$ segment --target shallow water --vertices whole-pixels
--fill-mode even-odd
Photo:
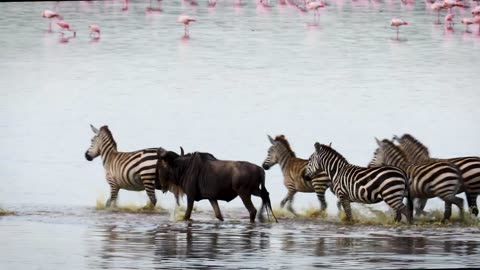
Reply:
[[[33,266],[37,269],[67,268],[72,269],[106,269],[159,268],[163,269],[182,268],[200,269],[207,268],[230,269],[287,269],[299,267],[305,269],[322,267],[347,269],[410,268],[443,268],[476,267],[480,262],[480,232],[478,227],[464,227],[458,224],[443,226],[377,226],[345,225],[339,222],[324,222],[319,219],[280,219],[279,223],[265,223],[249,224],[246,211],[235,209],[227,213],[225,222],[216,222],[210,212],[197,212],[193,214],[194,221],[190,223],[170,220],[169,214],[126,213],[82,207],[23,206],[16,209],[16,215],[0,217],[0,239],[6,244],[0,246],[1,262],[2,269],[25,269]]]
[[[480,101],[478,66],[480,59],[480,35],[466,32],[458,21],[452,32],[432,23],[436,17],[422,1],[406,5],[398,1],[328,1],[331,6],[321,10],[319,27],[308,27],[312,14],[299,12],[294,7],[274,4],[274,8],[266,9],[249,0],[244,7],[235,7],[232,1],[220,0],[215,8],[207,8],[203,0],[195,7],[180,1],[162,1],[160,13],[146,12],[150,1],[131,1],[127,11],[122,11],[123,1],[101,1],[13,3],[0,3],[0,149],[0,207],[16,211],[17,215],[0,217],[0,239],[9,244],[0,246],[2,269],[49,268],[119,268],[184,266],[194,268],[217,266],[253,268],[334,267],[338,268],[453,267],[478,265],[478,228],[461,227],[423,228],[348,226],[308,220],[281,219],[281,223],[249,225],[240,200],[219,204],[230,221],[217,224],[206,211],[191,227],[182,222],[170,222],[167,214],[147,215],[93,210],[96,199],[105,200],[109,193],[100,161],[88,162],[83,158],[92,137],[88,124],[109,125],[121,151],[161,146],[176,151],[181,144],[187,151],[207,151],[222,159],[246,160],[260,164],[266,156],[269,145],[266,135],[285,134],[299,157],[309,157],[315,141],[330,143],[353,163],[367,165],[375,148],[374,136],[381,138],[410,132],[425,143],[435,157],[478,155],[480,147],[479,135]],[[39,17],[43,9],[57,9],[77,31],[76,38],[60,38],[58,33],[46,33],[48,20]],[[267,172],[267,187],[275,207],[286,193],[278,166]],[[296,194],[295,209],[318,208],[315,194]],[[175,21],[182,12],[198,18],[190,27],[190,40],[182,39],[183,26]],[[121,191],[120,202],[142,204],[147,200],[145,193]],[[411,23],[401,29],[400,40],[394,40],[395,30],[388,26],[392,17],[399,17]],[[99,40],[90,40],[87,25],[100,24],[103,33]],[[160,204],[169,210],[174,204],[173,196],[156,193]],[[336,214],[335,198],[328,190],[329,214]],[[456,9],[456,20],[469,15],[469,10]],[[443,208],[443,203],[433,199],[426,208]],[[195,204],[200,210],[211,211],[208,201]],[[384,203],[375,208],[386,210]]]

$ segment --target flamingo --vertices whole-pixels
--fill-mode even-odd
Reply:
[[[196,22],[196,19],[187,15],[180,15],[177,20],[179,23],[183,23],[184,25],[184,35],[185,37],[189,36],[188,26],[190,22]]]
[[[468,33],[470,32],[468,28],[469,25],[473,24],[473,19],[469,18],[463,18],[461,21],[461,23],[466,25],[466,30],[464,31]]]
[[[92,24],[93,25],[89,25],[88,27],[90,30],[90,37],[94,36],[92,37],[94,38],[99,38],[100,36],[100,29],[98,25]]]
[[[464,7],[464,5],[460,3],[459,3],[455,0],[444,0],[443,6],[445,6],[443,7],[449,10],[449,13],[451,13],[452,8],[455,7]]]
[[[212,7],[212,8],[216,6],[217,3],[216,0],[209,0],[207,1],[208,3],[207,2],[208,7]]]
[[[312,1],[307,4],[307,9],[312,10],[314,10],[314,22],[315,22],[319,13],[318,9],[326,7],[326,5],[322,2],[314,1]]]
[[[446,29],[450,29],[450,31],[453,27],[453,22],[454,14],[447,14],[445,17],[445,25]]]
[[[73,36],[75,37],[76,35],[76,31],[70,28],[70,27],[69,23],[68,23],[64,21],[58,21],[57,24],[62,30],[66,30],[72,32],[73,32]],[[60,33],[63,35],[64,33],[61,31]]]
[[[446,8],[443,3],[433,3],[431,6],[431,8],[432,10],[437,12],[437,22],[435,23],[440,24],[440,22],[439,15],[441,10],[446,9]]]
[[[478,33],[480,36],[480,15],[475,16],[472,20],[473,24],[477,24],[479,25],[479,29]]]
[[[391,21],[390,27],[391,26],[393,26],[397,28],[397,39],[398,41],[399,31],[399,27],[402,25],[408,25],[408,22],[405,21],[401,19],[393,18]]]
[[[473,16],[475,16],[480,15],[480,6],[476,6],[471,12]]]
[[[52,32],[51,23],[51,19],[53,19],[53,18],[62,20],[64,18],[61,15],[53,11],[47,9],[42,12],[42,17],[44,18],[48,18],[49,20],[49,32]]]

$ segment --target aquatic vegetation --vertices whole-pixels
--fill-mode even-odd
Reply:
[[[300,216],[304,218],[311,219],[323,218],[323,219],[328,217],[328,213],[325,211],[321,211],[318,206],[309,205],[307,208],[301,210],[299,214],[299,216]]]
[[[7,209],[0,208],[0,216],[12,215],[16,213],[13,211],[5,210]]]
[[[284,208],[281,208],[273,207],[272,211],[277,218],[277,219],[282,218],[293,218],[296,216]]]

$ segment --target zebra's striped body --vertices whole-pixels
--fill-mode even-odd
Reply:
[[[110,187],[110,197],[107,201],[106,206],[110,207],[112,203],[115,203],[120,189],[136,191],[141,191],[145,190],[149,198],[152,208],[156,205],[155,187],[156,179],[156,172],[158,155],[157,154],[158,148],[149,148],[131,152],[118,152],[116,143],[112,135],[107,126],[103,126],[99,130],[91,126],[95,135],[92,139],[92,143],[85,155],[86,159],[90,161],[96,157],[101,155],[106,176],[106,180]],[[179,190],[172,190],[179,204]]]
[[[311,181],[305,181],[303,178],[304,173],[308,160],[297,158],[291,149],[289,143],[283,135],[275,137],[275,140],[269,136],[268,137],[272,145],[268,150],[268,154],[263,164],[263,168],[267,170],[272,166],[278,163],[280,165],[284,179],[283,182],[288,191],[287,195],[285,197],[281,202],[281,208],[288,202],[287,210],[295,214],[292,205],[295,193],[299,192],[310,193],[315,192],[320,203],[321,211],[326,210],[327,206],[325,198],[325,193],[331,182],[327,175],[323,172],[320,172],[313,177]]]
[[[400,138],[395,137],[393,138],[399,142],[401,148],[405,153],[407,157],[411,162],[416,164],[429,163],[441,161],[447,161],[452,163],[459,167],[463,178],[463,184],[464,184],[458,192],[465,192],[468,205],[472,214],[477,216],[479,212],[477,205],[477,198],[480,193],[480,157],[461,157],[446,159],[431,158],[429,154],[428,148],[409,134],[405,134]],[[422,213],[427,201],[426,199],[419,199],[419,208]]]
[[[413,198],[427,199],[429,198],[438,197],[445,202],[445,208],[444,219],[449,219],[451,215],[451,204],[453,203],[459,207],[461,215],[463,215],[463,199],[455,196],[462,184],[463,180],[459,168],[450,162],[436,162],[427,164],[417,165],[410,163],[401,149],[387,139],[382,141],[376,140],[379,147],[376,151],[372,160],[370,166],[390,165],[399,167],[405,171],[409,179],[410,185],[410,193]]]
[[[403,170],[392,166],[386,166],[371,168],[365,168],[349,164],[345,158],[329,146],[316,143],[315,146],[316,151],[310,156],[306,170],[306,177],[313,175],[319,170],[324,170],[332,181],[332,188],[345,211],[348,221],[352,221],[350,202],[357,202],[369,204],[377,203],[383,201],[395,211],[395,221],[401,221],[401,214],[405,215],[408,221],[412,221],[412,204],[408,190],[408,180]],[[403,198],[407,195],[408,203],[408,208],[403,203]]]

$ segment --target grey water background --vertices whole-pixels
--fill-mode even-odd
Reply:
[[[371,159],[375,146],[374,136],[388,139],[394,134],[411,133],[427,145],[432,155],[440,157],[475,155],[479,153],[480,80],[478,73],[480,38],[477,33],[465,33],[460,18],[469,16],[469,9],[455,11],[457,21],[452,32],[432,23],[437,16],[421,1],[406,5],[398,1],[329,1],[330,6],[321,10],[319,27],[308,27],[314,15],[301,13],[293,7],[277,5],[268,10],[249,0],[244,7],[234,7],[233,1],[221,0],[213,10],[200,0],[198,7],[181,1],[161,1],[161,13],[146,13],[149,1],[130,1],[129,11],[122,11],[123,1],[60,2],[56,8],[77,32],[77,38],[60,40],[58,33],[46,33],[48,21],[39,16],[44,9],[55,9],[55,2],[23,3],[0,3],[0,127],[1,165],[0,206],[17,211],[17,216],[2,217],[0,235],[8,243],[0,253],[6,266],[20,269],[35,264],[40,268],[75,267],[80,268],[164,266],[165,261],[179,264],[182,258],[199,258],[197,267],[209,265],[203,258],[226,259],[226,255],[213,247],[232,243],[232,249],[225,254],[245,248],[234,239],[252,239],[245,252],[231,260],[248,268],[245,257],[253,256],[252,267],[261,267],[260,261],[267,257],[266,268],[291,267],[300,262],[305,267],[321,262],[336,267],[392,266],[395,260],[404,267],[446,265],[445,258],[463,258],[459,266],[479,264],[478,256],[468,256],[472,252],[478,254],[478,229],[446,229],[433,238],[420,231],[385,229],[385,249],[375,249],[377,239],[361,228],[349,227],[337,234],[334,226],[306,221],[289,221],[284,225],[250,227],[244,220],[215,224],[207,201],[196,204],[199,209],[205,209],[204,222],[191,227],[171,221],[166,217],[93,211],[97,199],[105,200],[109,193],[100,161],[88,162],[83,158],[92,136],[89,124],[109,126],[121,152],[159,146],[177,151],[181,145],[188,151],[208,151],[222,159],[243,160],[261,164],[270,145],[265,135],[285,134],[299,157],[308,157],[313,151],[314,142],[330,143],[352,163],[366,165]],[[286,193],[279,167],[274,167],[267,172],[267,187],[275,207]],[[222,211],[236,221],[234,213],[246,216],[240,199],[220,204]],[[120,191],[120,203],[144,204],[147,199],[145,193]],[[299,209],[318,206],[315,194],[296,194],[294,207]],[[198,18],[191,26],[189,40],[182,39],[183,25],[175,21],[182,12]],[[404,18],[411,24],[401,28],[400,41],[394,40],[395,32],[388,24],[392,17]],[[345,261],[344,255],[355,259],[360,250],[382,257],[365,262]],[[102,38],[96,43],[88,37],[88,24],[100,24]],[[395,255],[416,254],[417,237],[422,238],[419,250],[427,250],[420,261]],[[168,209],[173,207],[173,195],[157,193],[160,205]],[[211,255],[185,251],[187,243],[213,250]],[[336,215],[335,198],[328,190],[329,214]],[[444,208],[440,200],[431,200],[426,209]],[[315,242],[323,240],[324,252],[315,253]],[[392,243],[410,247],[408,251],[392,249]],[[343,247],[345,236],[357,239]],[[30,247],[29,261],[20,257]],[[102,248],[109,250],[104,256],[94,250]],[[160,242],[176,248],[162,250]],[[329,239],[316,234],[325,229]],[[54,256],[55,252],[68,254],[68,258]],[[263,246],[263,234],[271,244]],[[38,248],[47,248],[42,253],[34,253]],[[253,236],[245,237],[244,231],[251,232]],[[382,203],[375,208],[387,210]],[[220,234],[216,239],[209,231]]]

